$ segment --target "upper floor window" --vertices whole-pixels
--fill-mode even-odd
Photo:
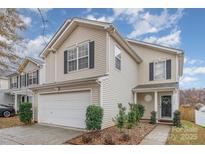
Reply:
[[[116,46],[115,47],[115,67],[119,70],[121,70],[121,53],[120,49]]]
[[[162,80],[166,79],[166,61],[158,61],[154,63],[154,79],[157,80]]]
[[[21,82],[21,87],[25,87],[26,85],[26,76],[25,75],[21,75],[20,77],[21,79],[20,84]]]
[[[88,62],[89,60],[89,53],[88,55],[89,48],[88,43],[85,43],[81,44],[76,47],[71,47],[73,48],[68,49],[67,54],[67,58],[68,72],[82,69],[90,67],[89,66]]]
[[[28,83],[29,85],[36,84],[37,84],[37,80],[39,80],[37,78],[38,74],[37,76],[37,71],[33,71],[35,72],[30,72],[28,75]]]
[[[160,60],[153,62],[149,63],[149,79],[150,81],[155,80],[164,80],[171,79],[172,73],[172,64],[171,59],[168,59],[164,60]]]
[[[11,88],[17,88],[17,76],[13,77],[11,79]]]

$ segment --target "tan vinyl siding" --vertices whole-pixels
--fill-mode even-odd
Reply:
[[[98,29],[81,26],[78,26],[63,43],[60,48],[56,51],[56,69],[57,67],[56,74],[56,82],[70,80],[84,78],[101,75],[105,74],[106,70],[106,32],[102,30],[98,30]],[[79,43],[83,42],[86,41],[95,41],[95,57],[94,62],[95,60],[95,65],[93,69],[85,69],[69,72],[66,74],[64,74],[64,51],[70,47]],[[55,67],[55,57],[51,52],[46,59],[46,76],[47,82],[53,82],[55,79],[54,71]]]
[[[90,103],[94,104],[99,105],[100,101],[100,89],[98,84],[79,84],[81,85],[69,86],[61,87],[58,92],[56,92],[56,89],[54,88],[49,88],[37,91],[39,92],[34,94],[34,98],[35,114],[34,113],[35,120],[37,120],[38,104],[38,95],[45,93],[57,93],[68,91],[79,91],[89,89],[91,90],[91,98],[92,96],[91,100],[92,102]]]
[[[130,43],[130,44],[138,55],[143,59],[142,63],[140,63],[139,68],[139,84],[149,84],[154,83],[152,84],[159,83],[175,82],[179,82],[176,79],[176,56],[177,55],[155,50],[148,48],[143,47],[135,45],[134,43]],[[149,81],[149,63],[154,61],[155,60],[163,60],[166,59],[171,59],[171,69],[172,67],[171,74],[171,79],[167,80],[163,80]]]
[[[55,60],[55,57],[53,53],[51,51],[50,54],[49,53],[45,60],[46,64],[45,66],[46,70],[46,81],[44,82],[49,83],[54,82],[55,78],[55,62],[54,64]],[[62,61],[63,63],[63,60]]]
[[[145,93],[138,93],[137,96],[137,103],[138,103],[144,106],[145,108],[144,116],[141,118],[146,119],[150,119],[151,112],[154,111],[154,92],[149,92]],[[147,95],[151,95],[152,99],[150,102],[146,102],[145,100],[145,96]]]
[[[114,44],[118,44],[112,39],[111,38],[110,54],[109,59],[110,63],[110,67],[109,76],[102,81],[101,88],[101,95],[102,93],[101,101],[104,111],[103,124],[103,128],[105,128],[114,125],[113,120],[118,112],[118,103],[122,103],[128,110],[128,103],[133,103],[133,95],[132,90],[137,84],[138,65],[121,47],[121,71],[117,70],[115,67]]]

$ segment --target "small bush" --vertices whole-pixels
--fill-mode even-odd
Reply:
[[[104,143],[107,145],[114,145],[115,143],[113,140],[111,135],[110,134],[106,134],[104,139]]]
[[[177,110],[174,112],[173,125],[177,127],[181,127],[181,121],[180,118],[181,120],[180,115],[181,115],[180,111]]]
[[[32,111],[32,104],[28,102],[23,102],[21,103],[20,104],[19,112],[20,120],[20,121],[26,124],[31,124],[33,112]]]
[[[82,136],[82,139],[83,143],[88,143],[92,142],[92,138],[90,134],[86,134]]]
[[[150,123],[152,124],[156,124],[156,111],[152,111],[151,114]]]
[[[103,109],[99,106],[93,105],[91,105],[87,107],[86,116],[86,126],[87,130],[100,130],[101,128],[102,121],[103,115]]]
[[[130,111],[128,112],[127,119],[128,126],[126,127],[129,129],[133,128],[135,126],[137,119],[137,115],[135,114],[138,114],[135,109],[135,105],[134,107],[135,104],[129,104],[130,108]]]
[[[135,113],[135,125],[138,125],[140,118],[140,114],[138,104],[133,104],[133,110]]]
[[[139,112],[139,118],[141,119],[143,117],[145,109],[143,105],[139,104],[137,104]]]
[[[116,117],[115,119],[117,127],[120,129],[121,132],[123,127],[124,128],[126,121],[127,117],[126,114],[125,110],[126,112],[126,108],[121,105],[123,104],[119,103],[118,106],[119,112]]]
[[[128,141],[131,139],[130,135],[127,133],[123,133],[121,136],[120,140],[123,141],[127,142]]]

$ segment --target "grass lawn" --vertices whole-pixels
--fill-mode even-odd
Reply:
[[[17,126],[23,125],[23,123],[21,123],[18,117],[19,116],[15,116],[15,117],[6,118],[0,117],[0,129],[3,128],[7,128]]]
[[[203,127],[201,127],[192,122],[187,121],[183,120],[182,121],[182,127],[178,128],[173,126],[169,137],[167,143],[168,144],[173,145],[171,144],[178,145],[190,145],[188,144],[198,145],[205,144],[205,128]]]

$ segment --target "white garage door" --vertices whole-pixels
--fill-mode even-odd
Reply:
[[[57,94],[53,94],[39,95],[38,114],[38,122],[41,123],[45,123],[58,125],[74,127],[79,128],[85,128],[86,107],[89,105],[91,100],[90,91],[82,91],[80,92],[73,92]]]

